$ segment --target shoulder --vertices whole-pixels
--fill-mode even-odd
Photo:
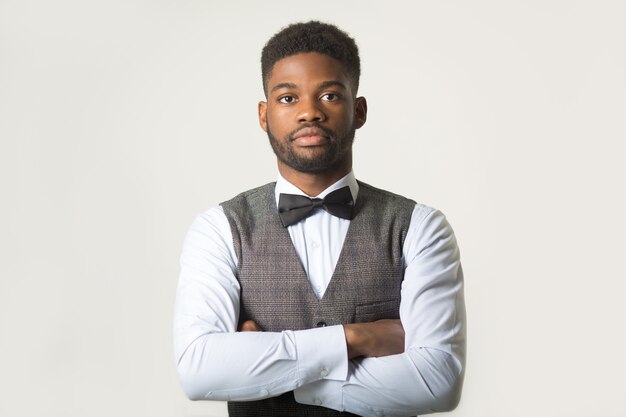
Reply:
[[[362,181],[358,181],[359,187],[359,194],[363,193],[365,195],[372,196],[375,198],[388,200],[392,202],[405,204],[412,208],[412,216],[411,223],[420,223],[429,217],[445,217],[439,210],[425,204],[417,202],[414,200],[393,192],[375,187]]]
[[[217,262],[223,262],[232,269],[236,266],[237,260],[233,246],[232,240],[232,236],[229,223],[221,207],[214,207],[196,215],[194,220],[188,230],[184,240],[182,252],[180,260],[182,265],[197,271],[205,271]]]
[[[268,222],[268,214],[276,211],[276,204],[274,192],[275,188],[275,181],[256,188],[240,193],[231,199],[221,203],[220,206],[230,226],[233,236],[238,236],[242,233],[247,235],[252,230],[259,226]]]
[[[395,217],[408,217],[416,205],[415,201],[398,194],[378,188],[364,182],[358,181],[359,189],[356,205],[360,207],[364,205],[372,205],[379,214]]]
[[[375,187],[362,181],[358,181],[359,187],[359,195],[367,196],[380,201],[385,201],[390,205],[402,207],[410,213],[409,238],[426,235],[453,234],[451,227],[442,211],[431,206],[427,205],[393,192]]]
[[[357,181],[359,186],[359,195],[362,194],[376,197],[380,199],[386,199],[399,202],[404,202],[412,204],[416,204],[415,201],[398,194],[385,190],[378,188],[366,183],[361,181]]]
[[[185,241],[185,244],[202,242],[208,239],[229,240],[230,228],[229,223],[221,206],[214,207],[198,214],[195,218],[188,230]]]
[[[458,250],[457,243],[454,231],[443,212],[435,208],[417,203],[413,211],[405,243],[405,259],[410,260],[421,254],[444,252],[449,253],[443,258],[448,258],[451,254],[458,258]]]
[[[246,201],[252,201],[273,192],[275,187],[276,182],[271,182],[264,185],[242,192],[238,194],[229,200],[221,203],[221,206],[235,204],[240,204]]]
[[[418,227],[423,225],[423,223],[431,221],[437,218],[441,218],[445,219],[445,217],[441,211],[433,207],[420,203],[416,203],[413,210],[411,221],[412,227]]]
[[[221,203],[220,205],[229,219],[242,216],[246,218],[252,213],[258,213],[269,209],[272,205],[275,205],[274,197],[275,181],[261,186],[245,191],[228,200]]]

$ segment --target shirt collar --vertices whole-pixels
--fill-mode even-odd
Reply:
[[[318,195],[316,196],[309,196],[294,185],[289,182],[279,173],[278,174],[275,189],[276,204],[278,205],[279,196],[282,193],[302,195],[313,198],[323,198],[329,193],[345,186],[349,186],[353,199],[356,203],[359,187],[353,172],[351,170],[349,173],[327,188]]]

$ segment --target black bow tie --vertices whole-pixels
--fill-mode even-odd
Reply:
[[[310,198],[302,195],[286,194],[281,193],[279,197],[278,209],[281,222],[285,228],[296,223],[312,214],[315,208],[322,208],[331,214],[338,217],[350,220],[352,217],[352,211],[354,204],[349,186],[345,186],[330,193],[322,199],[318,198]]]

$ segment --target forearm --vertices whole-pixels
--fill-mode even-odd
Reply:
[[[460,396],[463,375],[460,363],[451,355],[442,351],[425,348],[413,348],[405,353],[377,358],[361,358],[350,362],[348,377],[347,381],[319,381],[303,387],[295,391],[296,400],[301,403],[322,405],[329,408],[365,416],[411,416],[451,410],[456,407]]]
[[[353,359],[360,357],[376,357],[385,356],[402,353],[404,352],[405,336],[404,330],[400,320],[393,320],[388,319],[367,323],[357,323],[345,324],[344,328],[346,339],[348,358]]]
[[[205,334],[193,340],[183,351],[178,358],[177,367],[183,389],[189,398],[195,400],[229,400],[240,401],[260,399],[279,395],[318,380],[345,380],[347,375],[347,363],[343,331],[339,325],[330,327],[300,331],[288,331],[279,333],[263,332],[246,332]]]

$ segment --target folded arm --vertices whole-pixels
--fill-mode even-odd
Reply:
[[[254,400],[278,395],[293,389],[297,401],[355,413],[361,415],[414,415],[454,408],[460,395],[465,353],[465,324],[462,273],[454,235],[441,213],[415,211],[405,244],[404,256],[406,265],[400,310],[401,324],[393,321],[327,327],[300,331],[270,332],[237,332],[240,287],[235,276],[236,262],[227,220],[219,208],[198,217],[188,233],[183,251],[174,322],[174,337],[178,371],[184,391],[192,399],[229,400]],[[239,330],[258,330],[253,327]]]
[[[174,339],[177,368],[183,389],[189,398],[195,400],[254,400],[278,395],[312,382],[325,379],[342,381],[346,379],[348,370],[347,350],[342,326],[332,326],[300,331],[288,331],[276,333],[237,332],[239,309],[239,284],[235,276],[237,262],[232,246],[229,226],[221,209],[214,209],[197,217],[187,234],[181,258],[181,275],[178,283],[174,322]]]
[[[296,401],[303,403],[320,405],[365,416],[405,416],[450,410],[456,407],[460,397],[465,357],[465,312],[463,296],[463,277],[457,245],[453,232],[443,215],[437,211],[424,211],[418,207],[414,213],[405,243],[404,254],[406,266],[401,296],[400,316],[405,335],[404,353],[382,357],[361,357],[350,361],[347,381],[318,381],[295,390]]]

